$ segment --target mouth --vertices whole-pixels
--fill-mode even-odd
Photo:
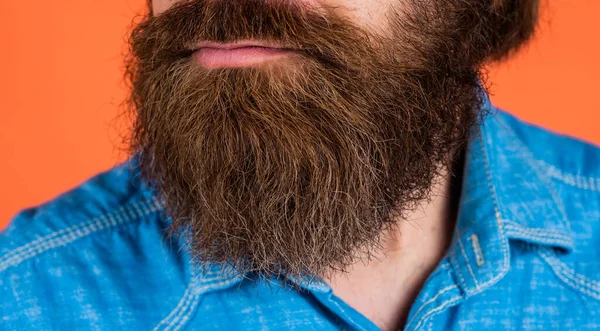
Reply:
[[[282,47],[273,44],[260,42],[246,41],[231,43],[214,43],[206,42],[198,44],[194,51],[193,56],[194,60],[206,69],[229,68],[237,68],[253,66],[269,61],[279,60],[292,55],[299,53],[298,49]]]

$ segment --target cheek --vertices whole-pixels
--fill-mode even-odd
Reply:
[[[320,7],[331,8],[336,14],[346,18],[358,25],[376,31],[380,31],[385,30],[385,15],[391,7],[400,5],[404,1],[398,0],[290,0],[318,9]],[[181,0],[151,0],[152,8],[154,15],[159,15]],[[229,0],[216,0],[219,1],[231,1]],[[272,0],[276,2],[281,0]]]
[[[390,25],[388,14],[392,14],[391,9],[397,9],[402,10],[408,0],[304,0],[310,1],[318,7],[327,8],[326,11],[329,11],[352,22],[357,26],[362,28],[376,35],[387,36]]]
[[[158,15],[167,10],[176,3],[181,0],[152,0],[152,10],[154,15]]]
[[[394,16],[393,10],[397,10],[402,11],[406,0],[358,0],[356,1],[347,1],[348,3],[352,2],[353,6],[348,8],[353,8],[353,10],[348,10],[347,14],[349,19],[365,29],[370,31],[375,34],[383,36],[388,34],[390,25],[389,18]]]

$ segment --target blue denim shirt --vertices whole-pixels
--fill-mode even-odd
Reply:
[[[183,240],[167,239],[164,229],[169,225],[152,193],[141,181],[133,160],[88,180],[78,187],[40,206],[19,212],[0,237],[0,293],[1,329],[16,330],[377,330],[375,325],[336,296],[326,283],[314,283],[295,290],[287,286],[293,279],[258,280],[249,275],[240,278],[218,267],[202,271],[190,263]],[[474,132],[467,152],[463,187],[453,241],[445,256],[423,286],[409,313],[404,330],[597,330],[600,326],[600,152],[597,147],[526,124],[496,109]]]

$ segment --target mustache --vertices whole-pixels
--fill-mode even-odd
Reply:
[[[196,51],[201,43],[229,43],[245,40],[256,40],[273,44],[278,47],[296,50],[301,54],[327,64],[345,63],[345,55],[339,52],[340,47],[351,45],[358,50],[370,46],[364,40],[368,39],[364,30],[334,14],[331,7],[324,6],[316,9],[294,1],[282,0],[185,0],[177,3],[166,11],[156,16],[148,17],[133,29],[130,39],[130,54],[138,59],[140,65],[153,69],[155,64],[169,63],[189,56]]]

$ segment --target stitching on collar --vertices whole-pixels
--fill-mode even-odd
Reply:
[[[556,228],[558,229],[543,228],[544,232],[553,230],[554,233],[562,232],[563,237],[570,237],[572,241],[572,236],[570,223],[566,216],[564,204],[554,184],[548,175],[541,171],[538,161],[534,158],[533,153],[528,146],[523,143],[518,137],[511,124],[506,122],[506,119],[499,117],[497,123],[502,123],[502,129],[514,139],[514,145],[518,150],[522,160],[527,171],[531,171],[535,176],[539,185],[532,194],[539,196],[549,197],[556,208],[549,210],[554,216],[555,220],[564,226],[564,229]],[[534,229],[534,227],[521,225],[517,217],[505,212],[504,219],[511,220],[514,224],[518,224],[523,229],[527,228]],[[539,226],[537,230],[543,230]],[[546,244],[553,244],[547,241]],[[561,246],[562,243],[556,243]],[[505,199],[510,199],[510,196]]]
[[[590,177],[582,176],[574,174],[566,173],[556,167],[541,160],[536,160],[539,165],[545,169],[548,176],[552,178],[556,179],[570,186],[586,190],[600,192],[600,177]]]
[[[572,250],[574,246],[574,242],[572,236],[567,236],[560,232],[554,231],[550,229],[523,227],[521,225],[505,219],[505,228],[509,236],[533,241],[541,244],[558,246],[568,251]]]
[[[510,261],[508,247],[508,239],[504,231],[504,226],[499,207],[497,193],[493,184],[491,169],[489,163],[489,158],[485,142],[483,138],[483,131],[479,136],[481,147],[481,151],[485,167],[487,183],[491,194],[495,217],[496,224],[498,227],[499,233],[501,237],[501,250],[503,257],[503,264],[502,269],[498,271],[497,275],[486,282],[480,285],[479,290],[474,292],[473,294],[477,293],[482,290],[498,281],[507,273],[510,266]]]

